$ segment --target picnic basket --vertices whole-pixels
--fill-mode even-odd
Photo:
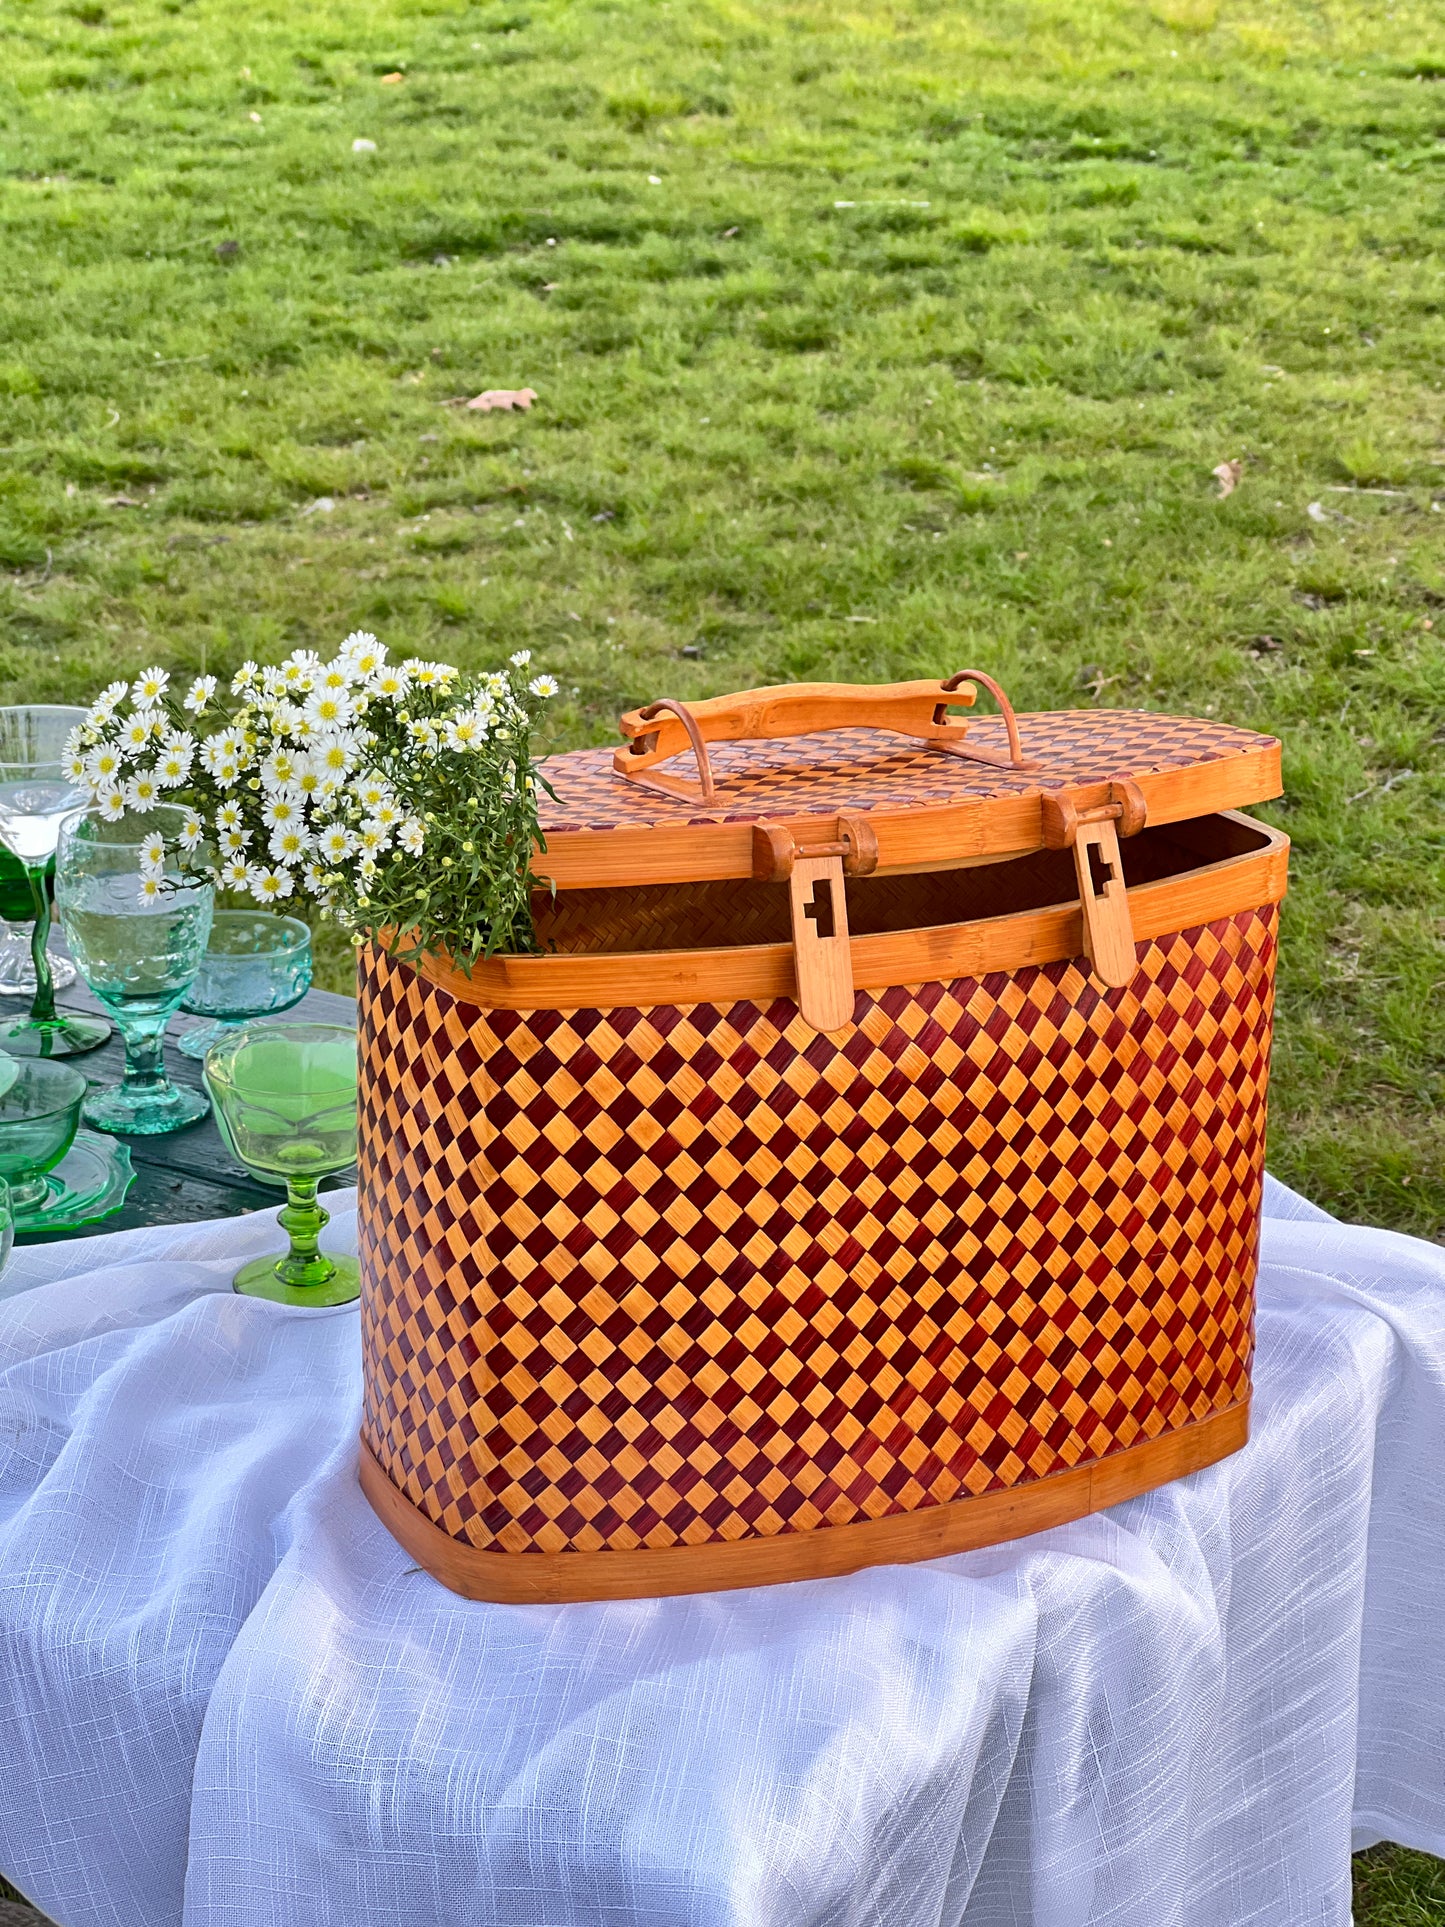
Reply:
[[[463,1595],[513,1603],[666,1595],[844,1573],[869,1564],[927,1558],[1041,1530],[1219,1460],[1246,1440],[1278,908],[1286,887],[1288,839],[1238,810],[1279,794],[1279,742],[1224,723],[1119,711],[1015,713],[989,676],[877,686],[795,685],[629,713],[621,747],[547,758],[535,955],[409,964],[375,944],[361,956],[363,1486],[383,1521],[422,1566]],[[984,685],[1001,713],[964,716]]]

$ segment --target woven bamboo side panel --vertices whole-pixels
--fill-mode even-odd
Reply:
[[[803,1026],[792,1004],[489,1013],[373,950],[363,959],[362,1308],[366,1443],[396,1490],[458,1543],[516,1555],[704,1545],[878,1518],[1012,1487],[1113,1454],[1234,1406],[1248,1396],[1277,912],[1271,905],[1139,946],[1140,970],[1127,990],[1103,992],[1072,963],[857,995],[854,1030],[825,1037]]]

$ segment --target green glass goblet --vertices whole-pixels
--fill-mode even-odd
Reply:
[[[299,1002],[310,987],[312,972],[311,931],[302,920],[265,911],[218,910],[214,917],[206,954],[181,1006],[182,1010],[214,1020],[182,1035],[176,1045],[185,1056],[200,1059],[232,1029],[250,1020],[282,1013]]]
[[[243,1266],[232,1283],[236,1292],[294,1305],[339,1305],[360,1295],[357,1259],[320,1251],[319,1238],[330,1218],[317,1199],[318,1180],[353,1163],[357,1147],[357,1038],[354,1029],[338,1025],[257,1023],[225,1036],[207,1055],[205,1071],[223,1138],[240,1161],[263,1179],[285,1179],[288,1199],[277,1220],[291,1241],[281,1257],[264,1256]]]
[[[174,805],[164,805],[111,822],[95,807],[72,814],[61,826],[56,863],[56,902],[75,962],[94,993],[115,1015],[125,1043],[125,1069],[120,1087],[90,1092],[83,1109],[86,1120],[105,1132],[150,1136],[173,1131],[209,1115],[209,1103],[202,1092],[176,1087],[165,1072],[162,1045],[166,1024],[187,992],[204,952],[213,914],[214,890],[203,875],[209,860],[205,850],[184,854],[180,840],[187,813]],[[148,846],[157,837],[162,844],[160,860],[145,873]]]
[[[86,1078],[69,1064],[28,1058],[15,1064],[16,1074],[0,1094],[0,1177],[7,1183],[12,1212],[33,1213],[50,1202],[52,1186],[46,1175],[65,1158],[76,1137],[87,1086]]]
[[[67,735],[86,717],[82,708],[51,705],[0,706],[0,842],[23,869],[34,913],[30,947],[36,986],[29,1016],[8,1021],[0,1029],[0,1045],[16,1056],[67,1057],[93,1049],[109,1040],[113,1028],[105,1018],[58,1013],[55,1002],[56,967],[66,982],[65,966],[47,952],[52,913],[45,874],[56,852],[59,827],[66,816],[88,801],[88,791],[65,775],[62,760]]]

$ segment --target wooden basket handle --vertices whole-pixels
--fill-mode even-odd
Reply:
[[[619,726],[627,742],[614,752],[614,772],[685,800],[713,802],[718,793],[705,746],[711,742],[767,741],[848,728],[875,728],[910,736],[929,745],[1003,767],[1026,769],[1036,766],[1023,758],[1016,718],[1007,697],[992,676],[966,670],[942,681],[921,681],[884,685],[794,684],[755,689],[688,705],[667,698],[622,715]],[[966,719],[949,713],[951,708],[971,707],[976,698],[975,683],[983,685],[999,704],[1008,733],[1009,755],[964,746]],[[698,784],[649,772],[691,747],[700,773]]]

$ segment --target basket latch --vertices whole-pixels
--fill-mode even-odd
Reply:
[[[1073,850],[1082,911],[1084,951],[1096,975],[1109,987],[1122,988],[1132,980],[1138,963],[1118,839],[1136,834],[1145,824],[1148,809],[1142,791],[1133,779],[1121,778],[1109,782],[1105,801],[1082,806],[1062,792],[1046,792],[1041,797],[1043,842],[1049,848]]]
[[[800,842],[791,829],[777,823],[757,822],[753,829],[753,875],[762,881],[788,881],[799,1011],[806,1022],[819,1031],[835,1031],[852,1022],[854,989],[847,917],[845,875],[869,875],[878,863],[878,842],[870,824],[862,817],[842,816],[817,826],[820,834]]]

